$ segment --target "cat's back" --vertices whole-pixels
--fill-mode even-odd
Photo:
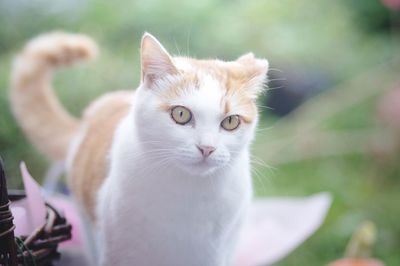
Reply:
[[[95,218],[95,206],[96,195],[99,188],[107,174],[109,165],[109,154],[113,140],[114,133],[122,118],[128,114],[133,96],[133,91],[116,91],[104,95],[96,100],[85,110],[82,121],[80,132],[73,142],[70,148],[68,157],[68,174],[70,186],[75,196],[87,212],[93,221]]]

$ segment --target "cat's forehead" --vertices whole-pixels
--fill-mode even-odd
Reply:
[[[243,88],[244,84],[242,79],[239,72],[243,70],[238,66],[233,63],[227,63],[216,60],[199,60],[182,58],[174,59],[174,63],[180,72],[180,75],[174,77],[165,84],[164,93],[162,94],[163,108],[168,109],[173,105],[188,104],[193,108],[211,113],[217,116],[233,114],[240,114],[246,122],[252,122],[256,116],[256,107],[253,100],[246,92]]]
[[[226,92],[219,80],[209,73],[200,71],[193,72],[186,72],[169,80],[162,89],[161,100],[163,101],[163,105],[167,107],[171,105],[178,105],[187,104],[191,107],[196,107],[199,109],[205,109],[220,113],[221,109],[223,109],[222,102],[225,97]]]
[[[227,79],[233,78],[235,70],[236,72],[245,71],[242,69],[240,69],[240,64],[232,62],[226,62],[219,60],[215,59],[205,60],[200,60],[192,58],[182,57],[174,57],[174,64],[181,73],[185,74],[191,73],[195,73],[199,75],[199,78],[206,78],[210,76],[214,78],[220,84],[219,89],[227,89],[226,86]]]
[[[193,108],[197,109],[202,112],[207,111],[208,113],[212,113],[216,116],[224,115],[224,105],[225,91],[221,87],[219,81],[212,76],[206,73],[198,73],[198,80],[196,86],[198,87],[184,94],[181,94],[177,100],[181,100],[188,104]]]

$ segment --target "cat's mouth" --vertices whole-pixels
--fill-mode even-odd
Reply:
[[[209,159],[211,158],[203,158],[190,166],[192,172],[193,171],[194,171],[202,175],[207,175],[213,172],[219,168],[221,166],[214,160]]]
[[[203,176],[208,175],[213,172],[217,169],[219,168],[218,164],[212,160],[208,158],[204,159],[201,159],[195,162],[182,164],[179,164],[179,168],[183,169],[183,170],[191,175],[198,175]]]
[[[211,156],[201,156],[197,153],[179,152],[175,158],[177,159],[174,162],[176,167],[181,169],[185,172],[191,175],[195,175],[200,176],[208,175],[212,173],[226,165],[229,161],[227,156],[222,156],[218,154],[211,154]]]
[[[201,160],[201,161],[195,163],[194,165],[198,167],[211,167],[213,165],[210,161],[210,160],[204,158],[202,159]]]

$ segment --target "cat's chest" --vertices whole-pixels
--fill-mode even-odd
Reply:
[[[141,262],[142,258],[144,262],[137,265],[221,265],[224,257],[226,244],[232,242],[237,234],[240,221],[246,210],[251,194],[251,186],[250,177],[244,167],[233,168],[232,172],[210,178],[200,177],[196,179],[192,176],[179,176],[166,170],[156,175],[147,175],[139,168],[121,172],[117,171],[112,173],[120,175],[109,177],[100,198],[112,199],[101,208],[101,212],[106,214],[105,226],[114,232],[109,241],[114,246],[129,246],[132,251],[129,260]],[[154,261],[148,262],[149,258]],[[158,260],[163,257],[163,261]]]
[[[200,178],[198,180],[177,176],[169,176],[164,176],[150,177],[146,180],[140,180],[138,176],[130,176],[130,184],[123,184],[113,193],[116,198],[115,202],[119,203],[114,207],[128,216],[130,221],[145,224],[153,224],[161,221],[161,227],[174,226],[180,226],[191,227],[194,229],[201,227],[204,233],[211,232],[217,227],[229,223],[249,196],[251,190],[247,183],[237,179],[235,176],[229,176],[229,180],[225,176],[217,177],[221,179]]]
[[[121,191],[120,196],[125,195],[125,201],[128,201],[132,207],[140,208],[149,213],[153,211],[162,215],[167,212],[169,216],[174,215],[188,218],[214,214],[221,217],[221,213],[232,211],[237,203],[241,201],[244,195],[246,188],[232,181],[228,182],[220,182],[209,180],[201,180],[197,182],[190,180],[182,180],[182,178],[172,178],[160,176],[158,181],[147,180],[146,182],[137,182],[133,185],[121,187]]]
[[[183,245],[180,249],[184,250],[187,245],[202,248],[205,242],[222,243],[229,232],[243,212],[246,202],[246,192],[238,193],[237,188],[233,189],[228,185],[222,190],[214,186],[210,182],[209,186],[199,184],[190,186],[186,183],[182,184],[173,184],[161,182],[156,186],[138,186],[125,196],[124,204],[119,204],[117,209],[113,209],[119,214],[117,220],[114,220],[115,224],[125,232],[130,232],[140,239],[143,238],[148,239],[149,245],[174,240]]]

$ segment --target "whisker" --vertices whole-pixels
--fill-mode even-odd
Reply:
[[[273,71],[279,72],[283,73],[284,71],[280,69],[276,68],[270,68],[269,67],[268,72]]]
[[[267,82],[268,83],[272,81],[285,81],[288,79],[286,78],[276,78],[272,79],[268,79]]]
[[[270,87],[266,89],[266,91],[267,93],[272,90],[276,90],[285,88],[285,86],[281,85],[283,86],[275,87]]]
[[[175,38],[174,39],[174,44],[176,49],[178,53],[178,56],[181,56],[181,51],[180,51]]]
[[[260,183],[263,191],[266,191],[266,187],[263,181],[263,175],[254,167],[252,167],[251,171],[253,179],[255,178],[258,183]]]
[[[187,50],[187,54],[190,55],[190,44],[189,46],[190,42],[190,38],[191,36],[192,24],[189,28],[189,31],[188,32],[186,45],[187,47],[186,46]]]
[[[266,106],[261,105],[257,105],[257,107],[266,109],[273,110],[274,108]]]
[[[257,134],[258,133],[266,131],[268,131],[274,128],[274,126],[269,126],[271,127],[257,128],[256,129]]]

